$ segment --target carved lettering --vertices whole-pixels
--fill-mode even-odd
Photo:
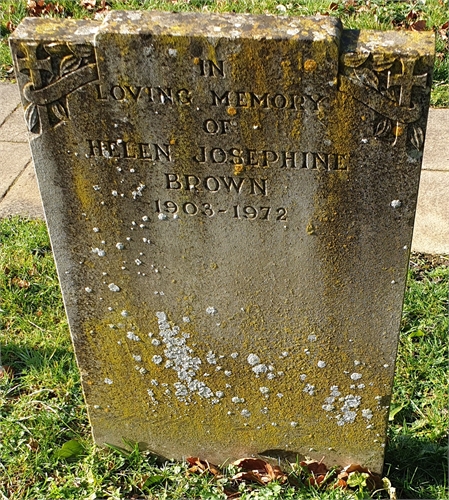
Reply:
[[[211,61],[213,60],[205,60],[199,59],[200,74],[201,76],[210,77],[218,76],[225,77],[224,66],[224,60]]]
[[[203,124],[203,130],[210,134],[225,134],[229,131],[231,124],[230,120],[218,120],[218,121],[211,119],[206,119]]]
[[[192,101],[192,94],[190,90],[184,88],[178,89],[173,89],[169,87],[160,87],[124,85],[118,84],[112,86],[107,90],[100,85],[96,85],[97,91],[97,100],[106,100],[110,99],[121,102],[144,102],[152,104],[175,105],[173,104],[189,105]]]
[[[113,158],[135,159],[172,162],[170,144],[142,143],[135,144],[119,139],[114,141],[106,140],[95,140],[89,139],[87,142],[87,153],[84,155],[88,158],[96,157]]]
[[[165,188],[168,190],[182,190],[187,191],[216,193],[223,190],[228,193],[234,192],[238,194],[245,192],[248,194],[259,196],[267,196],[268,192],[267,179],[260,178],[224,176],[216,176],[210,175],[203,177],[199,177],[193,174],[180,175],[175,173],[165,173]]]
[[[304,95],[295,94],[271,93],[257,94],[253,92],[240,90],[236,91],[231,90],[227,90],[223,93],[218,93],[211,89],[211,106],[229,106],[245,108],[257,108],[285,110],[301,110],[318,111],[326,98],[325,96],[304,94]]]
[[[291,151],[259,150],[238,148],[234,147],[229,149],[216,148],[212,148],[205,146],[200,146],[198,154],[192,159],[199,163],[224,164],[245,166],[262,167],[266,168],[270,167],[289,168],[300,168],[312,170],[334,171],[339,170],[347,170],[348,166],[348,155],[333,153]]]

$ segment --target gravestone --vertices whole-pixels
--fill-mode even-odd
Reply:
[[[381,472],[407,266],[412,233],[431,81],[434,42],[430,34],[342,30],[339,20],[327,17],[293,18],[268,16],[177,14],[149,12],[111,12],[103,22],[27,18],[15,31],[11,43],[39,183],[95,442],[121,445],[123,437],[170,459],[196,455],[217,463],[250,455],[281,457],[311,456],[329,465],[357,463]]]

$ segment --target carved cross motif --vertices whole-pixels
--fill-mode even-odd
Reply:
[[[22,48],[25,54],[25,58],[17,58],[19,69],[22,73],[22,69],[28,69],[30,72],[30,78],[35,90],[42,88],[43,86],[41,70],[45,70],[51,73],[52,71],[51,60],[50,56],[42,59],[38,59],[37,54],[37,50],[38,44],[34,42],[27,45],[22,45]]]
[[[402,70],[402,74],[397,74],[393,75],[391,71],[388,71],[387,89],[396,86],[400,86],[400,90],[399,105],[402,106],[410,107],[411,101],[412,88],[415,86],[426,88],[427,84],[427,73],[420,75],[414,75],[414,67],[417,60],[409,59],[401,59]]]
[[[394,86],[400,86],[399,106],[410,108],[412,101],[412,91],[413,87],[417,86],[425,89],[427,85],[427,73],[419,75],[414,75],[414,70],[416,59],[401,59],[402,73],[393,75],[391,71],[388,71],[387,84],[387,88],[390,88]],[[394,129],[395,141],[393,142],[393,146],[401,142],[405,145],[407,133],[406,132],[407,128],[405,124],[397,121]],[[423,141],[423,137],[422,130],[418,127],[413,130],[412,144],[419,150]]]

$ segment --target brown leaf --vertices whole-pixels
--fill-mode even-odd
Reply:
[[[12,367],[8,365],[0,365],[0,379],[6,376],[10,377],[8,378],[13,378],[14,376],[14,371]]]
[[[344,468],[342,472],[346,472],[349,476],[350,473],[356,472],[363,473],[367,473],[369,476],[366,481],[367,483],[367,487],[372,491],[380,489],[383,489],[383,484],[382,480],[380,476],[371,472],[369,469],[356,464],[350,464]],[[340,478],[340,474],[338,477]]]
[[[337,10],[338,8],[338,3],[334,2],[332,2],[329,7],[330,10]]]
[[[15,29],[15,25],[11,22],[13,21],[8,21],[6,24],[6,28],[11,34]]]
[[[20,288],[24,288],[26,289],[30,287],[30,282],[27,281],[19,278],[17,277],[16,277],[12,279],[12,283]]]
[[[96,4],[96,0],[80,0],[80,6],[87,9],[88,10],[92,10],[95,8]]]
[[[189,457],[186,459],[191,467],[188,472],[197,473],[203,473],[208,472],[212,474],[217,477],[221,477],[221,472],[217,466],[206,461],[201,460],[197,457]]]
[[[27,444],[27,447],[32,451],[37,452],[39,449],[39,445],[38,441],[37,441],[32,438],[31,437]]]
[[[416,11],[412,10],[407,14],[406,19],[409,21],[414,21],[418,19],[418,13]]]
[[[240,472],[234,475],[231,479],[233,481],[243,481],[241,480],[252,482],[259,483],[257,484],[264,485],[268,483],[264,481],[263,481],[261,476],[257,473],[250,471],[246,471],[244,472]]]
[[[300,462],[300,465],[307,468],[309,472],[315,474],[313,475],[325,474],[329,471],[328,470],[327,466],[320,461],[321,462],[313,461],[307,461],[303,462]]]
[[[348,487],[347,482],[343,479],[338,479],[336,483],[331,487],[334,489],[345,489]]]
[[[410,25],[410,29],[413,31],[423,31],[427,30],[426,20],[420,20]]]
[[[287,480],[286,474],[277,466],[273,466],[268,462],[262,459],[252,458],[246,458],[235,461],[232,465],[236,466],[251,474],[251,477],[256,476],[258,480],[255,482],[260,482],[266,484],[274,480],[276,480],[282,483]],[[246,479],[241,475],[244,473],[238,473],[239,478]],[[254,479],[247,479],[249,480],[255,480]]]

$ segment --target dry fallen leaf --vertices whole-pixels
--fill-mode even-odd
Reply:
[[[410,25],[410,29],[413,31],[423,31],[427,30],[426,20],[420,20]]]
[[[257,482],[261,484],[267,484],[275,479],[281,483],[287,480],[286,474],[277,466],[273,466],[265,460],[253,458],[246,458],[235,461],[231,464],[245,471],[236,474],[232,479],[237,480],[242,479]]]
[[[202,460],[197,457],[188,457],[187,461],[191,467],[189,468],[189,472],[194,473],[203,473],[208,472],[212,474],[217,477],[221,477],[221,472],[217,465],[211,464],[207,461]]]
[[[96,4],[96,0],[80,0],[80,6],[87,9],[88,10],[92,10],[95,8]]]
[[[12,284],[17,286],[20,288],[29,288],[30,286],[30,282],[19,278],[18,277],[14,277],[12,280]]]

